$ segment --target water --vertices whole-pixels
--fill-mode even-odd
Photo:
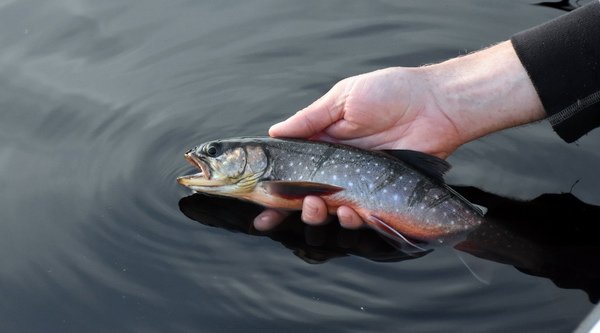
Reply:
[[[269,239],[202,225],[188,218],[190,206],[184,202],[189,193],[173,180],[190,170],[181,153],[197,143],[220,137],[264,134],[269,126],[316,99],[340,78],[392,65],[414,66],[460,55],[508,38],[511,34],[559,15],[562,11],[521,1],[506,2],[488,1],[301,1],[72,1],[0,1],[0,187],[0,251],[3,255],[0,276],[0,330],[9,332],[94,332],[117,331],[171,332],[281,332],[326,331],[330,332],[543,331],[570,331],[585,315],[598,296],[580,283],[555,283],[539,265],[556,256],[580,265],[553,264],[558,272],[578,274],[577,267],[588,267],[592,286],[597,263],[590,254],[598,249],[597,240],[568,234],[568,245],[545,240],[535,251],[506,252],[484,240],[477,253],[489,259],[492,282],[486,286],[475,279],[450,249],[435,251],[417,259],[405,258],[373,239],[374,235],[326,228],[325,233],[293,228]],[[594,219],[595,205],[600,205],[598,130],[571,145],[561,142],[545,122],[498,133],[465,146],[449,158],[455,169],[446,177],[450,183],[480,188],[472,195],[485,200],[489,191],[499,203],[506,197],[530,200],[544,193],[570,192],[587,204],[576,209]],[[206,224],[247,222],[257,210],[251,207],[230,216],[239,203],[217,201],[208,206],[215,214],[202,215]],[[533,232],[517,232],[515,244],[540,245]],[[551,224],[570,229],[579,220],[568,214]],[[553,202],[542,201],[536,212],[571,203],[568,198]],[[508,222],[529,216],[508,214]],[[544,224],[537,224],[538,234],[544,234]],[[203,210],[201,200],[190,208]]]

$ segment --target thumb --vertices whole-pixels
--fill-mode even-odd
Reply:
[[[343,107],[345,103],[344,85],[340,82],[334,86],[331,90],[307,107],[301,110],[286,120],[272,126],[269,130],[269,135],[273,137],[296,137],[307,138],[312,137],[320,133],[329,126],[339,120],[343,117]]]

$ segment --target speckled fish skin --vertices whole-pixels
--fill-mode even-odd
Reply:
[[[305,182],[332,185],[342,190],[320,196],[328,203],[330,212],[334,212],[341,204],[351,207],[367,222],[381,231],[379,226],[374,225],[373,220],[383,221],[396,231],[409,238],[424,241],[431,241],[458,234],[462,234],[482,223],[482,213],[444,184],[428,177],[401,160],[385,153],[364,150],[349,146],[321,142],[289,139],[279,139],[263,137],[218,140],[206,143],[193,149],[188,153],[199,159],[206,159],[208,147],[217,147],[220,155],[241,147],[245,150],[245,160],[266,158],[262,173],[257,179],[251,194],[233,193],[212,193],[232,196],[276,208],[301,209],[302,198],[280,197],[260,184],[274,181],[284,185],[288,182]],[[196,188],[179,182],[199,192],[212,192],[204,188]],[[242,162],[249,165],[248,161]]]

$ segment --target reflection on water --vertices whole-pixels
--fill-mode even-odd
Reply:
[[[576,9],[582,6],[592,2],[592,0],[561,0],[559,1],[554,1],[540,2],[535,4],[537,5],[562,10],[568,12]]]
[[[512,200],[497,209],[503,239],[511,239],[509,248],[484,235],[474,236],[466,246],[475,255],[516,266],[527,275],[507,265],[495,264],[491,286],[484,286],[472,277],[451,249],[440,248],[413,261],[368,232],[351,232],[327,225],[324,233],[291,221],[271,236],[295,251],[300,260],[277,242],[191,223],[178,209],[178,202],[189,194],[174,181],[189,168],[182,156],[186,148],[213,138],[265,134],[269,125],[284,118],[321,95],[340,78],[386,66],[424,64],[459,55],[505,39],[513,33],[559,15],[562,11],[525,2],[470,1],[443,2],[426,0],[353,2],[343,1],[165,1],[9,0],[0,2],[0,216],[1,287],[0,330],[4,332],[96,332],[117,331],[296,332],[317,331],[345,332],[450,331],[569,331],[583,317],[598,294],[593,286],[597,269],[593,264],[594,240],[573,231],[579,223],[562,211],[579,210],[593,222],[599,202],[600,131],[594,131],[572,146],[561,142],[546,124],[541,123],[489,136],[463,147],[449,159],[454,166],[448,177],[451,183],[471,185],[502,196],[487,202],[485,193],[475,192],[476,202],[493,207],[508,197],[532,199],[546,193],[571,192],[588,206],[562,199],[521,206]],[[201,221],[246,222],[255,212],[231,203],[230,211],[201,217]],[[555,233],[539,227],[535,220],[562,227]],[[531,226],[522,230],[520,220]]]
[[[501,197],[471,187],[456,189],[470,198],[486,204],[490,209],[484,224],[454,246],[458,250],[495,262],[510,265],[527,274],[548,278],[561,288],[577,288],[586,291],[591,302],[597,303],[600,297],[600,268],[595,264],[600,253],[600,245],[594,231],[600,216],[600,207],[586,204],[569,194],[545,194],[530,201],[520,201]],[[330,259],[351,255],[379,262],[394,262],[418,258],[426,253],[420,255],[408,254],[389,244],[371,229],[353,230],[342,229],[335,221],[324,226],[310,226],[302,223],[298,214],[293,214],[274,230],[267,232],[259,232],[252,227],[252,219],[263,209],[253,204],[231,199],[194,194],[180,200],[179,205],[182,212],[191,219],[206,225],[257,236],[266,236],[292,250],[295,255],[309,263],[322,263]]]

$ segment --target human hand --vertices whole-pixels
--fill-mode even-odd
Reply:
[[[462,140],[453,123],[438,106],[428,84],[427,78],[419,69],[409,68],[390,68],[353,77],[340,81],[329,92],[309,106],[283,122],[272,126],[268,134],[277,137],[294,137],[309,138],[352,145],[367,149],[393,149],[408,148],[427,152],[443,158],[447,156],[461,144]],[[302,220],[310,224],[320,224],[327,221],[327,208],[323,200],[314,196],[309,196],[303,201]],[[285,218],[286,213],[278,210],[266,210],[255,219],[255,227],[262,230],[269,229]],[[347,228],[357,228],[363,225],[362,219],[350,207],[342,206],[336,211],[340,223]]]
[[[421,151],[445,158],[462,144],[494,131],[543,118],[544,112],[533,86],[509,42],[505,42],[486,50],[439,64],[420,68],[390,68],[348,78],[337,83],[329,92],[309,106],[283,122],[270,127],[269,134],[276,137],[300,137],[348,144],[367,149],[409,149]],[[327,221],[327,208],[323,200],[317,197],[306,197],[303,204],[302,219],[308,224],[319,224]],[[260,230],[270,229],[286,217],[284,212],[267,209],[254,220],[255,227]],[[341,225],[348,228],[358,228],[364,224],[356,212],[345,206],[336,209]]]

